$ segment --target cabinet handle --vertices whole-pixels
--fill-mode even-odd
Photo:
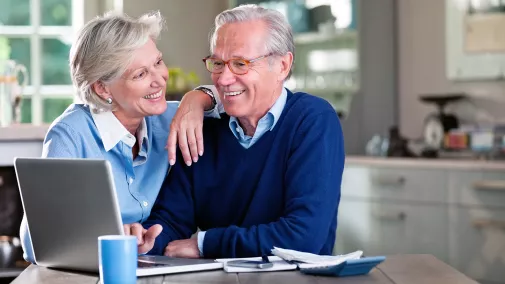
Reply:
[[[479,228],[492,228],[505,229],[505,221],[500,220],[484,219],[480,219],[476,220],[473,220],[472,223],[474,227]]]
[[[403,212],[384,212],[380,213],[376,212],[372,214],[376,217],[376,218],[381,220],[396,221],[401,221],[405,220],[406,216],[407,215]]]
[[[473,183],[473,188],[477,190],[485,190],[500,191],[504,191],[505,193],[505,181],[493,180],[483,180],[481,181],[477,181]]]
[[[377,177],[373,180],[376,184],[384,186],[400,186],[405,184],[406,179],[402,176],[398,177]]]
[[[4,185],[4,181],[2,176],[0,176],[0,187]]]

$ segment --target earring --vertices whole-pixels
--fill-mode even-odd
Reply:
[[[110,97],[106,99],[106,101],[108,104],[112,104],[112,98]]]

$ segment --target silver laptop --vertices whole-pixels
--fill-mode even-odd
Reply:
[[[104,160],[82,159],[14,158],[14,164],[22,202],[29,226],[36,263],[47,267],[95,272],[99,272],[98,251],[98,237],[102,235],[120,235],[124,234],[110,163]],[[137,276],[142,276],[183,272],[218,269],[222,268],[224,264],[208,259],[188,259],[172,258],[161,256],[139,256]]]

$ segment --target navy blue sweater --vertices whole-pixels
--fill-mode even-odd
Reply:
[[[149,254],[162,254],[169,241],[189,238],[199,228],[206,232],[203,248],[205,258],[242,257],[267,255],[274,246],[319,254],[331,254],[334,245],[342,174],[344,165],[344,149],[342,131],[336,111],[325,100],[306,94],[288,92],[286,105],[274,129],[265,133],[249,150],[242,147],[229,128],[229,117],[225,115],[220,119],[206,119],[204,125],[204,143],[205,153],[192,167],[186,167],[179,152],[177,161],[163,185],[149,218],[143,225],[147,228],[155,224],[162,224],[163,230]]]

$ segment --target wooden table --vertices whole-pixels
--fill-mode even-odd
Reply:
[[[227,273],[222,270],[177,274],[139,278],[137,283],[146,284],[161,284],[186,283],[197,284],[201,283],[250,284],[260,283],[315,284],[358,284],[422,284],[449,284],[453,283],[462,284],[473,284],[477,283],[443,262],[430,255],[397,255],[387,257],[386,261],[371,271],[368,275],[336,278],[332,277],[321,277],[305,275],[298,271],[269,272],[255,273]],[[11,284],[28,284],[32,283],[49,284],[63,284],[71,283],[94,284],[99,283],[97,275],[66,272],[31,265],[16,278]]]

